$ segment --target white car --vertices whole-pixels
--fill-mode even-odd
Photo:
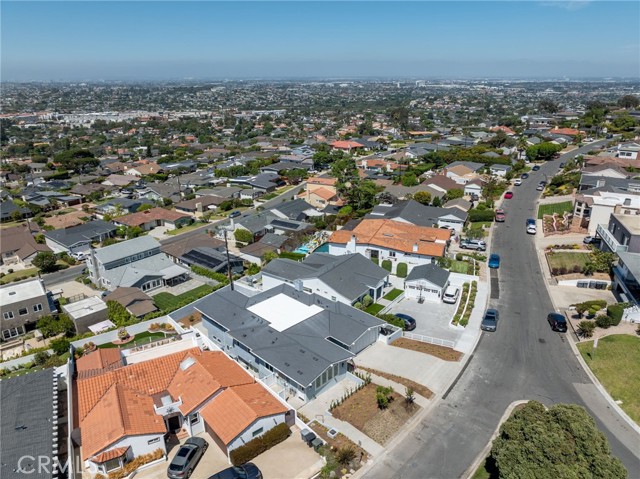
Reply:
[[[515,186],[519,186],[522,185],[522,180],[519,178],[514,180],[514,184]]]
[[[448,286],[443,295],[442,301],[445,303],[451,304],[455,304],[457,302],[460,291],[458,287],[456,286],[450,286],[452,285]]]
[[[89,254],[85,252],[76,252],[71,254],[71,257],[78,261],[83,261],[89,258]]]

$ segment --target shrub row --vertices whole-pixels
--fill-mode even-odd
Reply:
[[[622,303],[618,304],[614,304],[607,307],[607,314],[611,319],[611,324],[616,327],[621,322],[624,311],[627,306],[627,303]]]
[[[407,274],[408,267],[406,263],[402,262],[398,264],[396,270],[396,276],[400,278],[406,278]]]
[[[474,209],[468,212],[468,218],[470,222],[493,222],[495,215],[495,211],[491,209],[481,210]]]
[[[469,301],[462,317],[458,323],[464,327],[466,327],[470,318],[471,313],[475,306],[475,301],[477,290],[477,282],[473,281],[471,285],[469,296]]]
[[[392,268],[392,265],[391,260],[390,260],[387,259],[382,261],[381,267],[386,270],[390,272],[391,272]]]
[[[464,283],[462,289],[461,297],[459,302],[458,307],[453,319],[453,324],[458,325],[462,317],[468,296],[470,287],[469,283]]]
[[[265,451],[287,439],[292,434],[289,428],[285,423],[281,423],[266,432],[262,435],[250,441],[244,445],[231,451],[230,458],[233,465],[240,465],[250,461]]]
[[[215,272],[209,269],[195,265],[192,265],[191,268],[192,271],[197,274],[214,280],[220,283],[228,283],[229,281],[228,277],[224,273]]]

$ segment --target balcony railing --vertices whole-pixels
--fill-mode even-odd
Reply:
[[[611,251],[615,253],[625,252],[629,249],[627,245],[621,245],[613,235],[608,231],[607,226],[603,224],[598,224],[596,232],[602,239],[606,244]]]

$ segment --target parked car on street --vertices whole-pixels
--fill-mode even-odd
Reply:
[[[450,304],[454,304],[457,302],[459,295],[460,291],[459,287],[451,285],[446,288],[446,289],[443,295],[442,301],[445,303]]]
[[[497,326],[499,318],[499,312],[495,309],[488,309],[485,314],[482,321],[481,325],[481,329],[485,331],[494,332],[497,330]]]
[[[537,191],[543,191],[545,188],[546,187],[542,184],[539,184],[536,188]]]
[[[529,176],[529,174],[527,173],[522,173],[521,175],[521,179],[527,179]]]
[[[526,220],[526,230],[527,234],[535,234],[537,233],[537,229],[536,220],[532,218],[530,218]]]
[[[519,186],[522,185],[522,180],[518,178],[514,180],[514,184],[515,186]]]
[[[539,165],[535,165],[532,167],[532,171],[536,171],[540,170],[540,166]]]
[[[169,465],[167,473],[169,479],[182,479],[189,478],[208,447],[207,441],[199,437],[189,437],[180,448]]]
[[[600,243],[601,241],[601,239],[593,236],[587,236],[583,239],[583,243],[586,244],[593,244],[595,245]]]
[[[406,331],[410,331],[415,329],[416,327],[416,322],[414,318],[408,315],[401,313],[396,313],[395,316],[400,319],[403,320],[405,325],[404,328]]]
[[[70,256],[76,260],[79,261],[83,261],[89,258],[89,254],[85,252],[75,252],[70,255]]]
[[[513,192],[509,191],[507,191],[504,196],[505,199],[509,199],[513,198]]]
[[[559,313],[555,312],[547,315],[547,321],[551,327],[553,331],[563,332],[567,332],[567,322],[565,316]]]
[[[504,222],[506,218],[506,214],[503,209],[496,209],[495,212],[495,221],[498,222]]]
[[[500,256],[497,254],[491,254],[488,261],[488,267],[496,269],[499,268],[500,264]]]
[[[232,212],[227,216],[230,218],[235,218],[241,215],[241,212],[237,210],[236,210]]]
[[[469,240],[462,240],[460,243],[460,248],[463,249],[469,249],[481,251],[485,251],[486,249],[486,243],[481,240],[471,239]]]
[[[210,476],[209,479],[262,479],[263,477],[261,472],[255,464],[250,462],[237,466],[233,466],[223,470],[214,475]]]
[[[565,167],[567,165],[563,162],[562,161],[559,165],[559,169],[560,167],[561,169]]]

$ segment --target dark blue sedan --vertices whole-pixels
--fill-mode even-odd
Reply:
[[[489,258],[488,264],[489,268],[499,268],[500,264],[500,258],[498,254],[491,254]]]

